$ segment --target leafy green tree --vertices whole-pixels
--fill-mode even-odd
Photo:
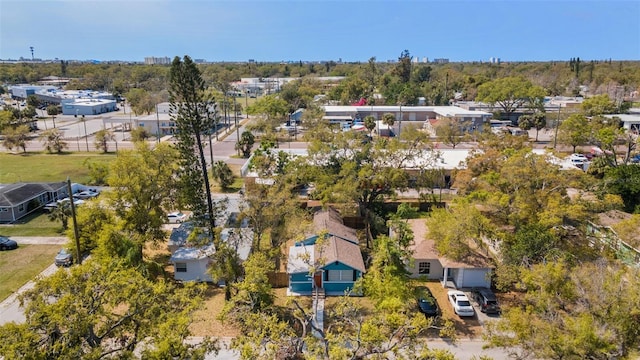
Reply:
[[[624,210],[631,213],[636,212],[640,212],[640,167],[636,164],[624,164],[606,170],[603,187],[610,193],[620,195],[624,203]]]
[[[244,158],[248,158],[251,154],[251,150],[255,142],[255,136],[249,131],[243,131],[239,140],[236,145],[238,149],[242,152]]]
[[[515,234],[506,237],[501,245],[503,261],[508,264],[521,265],[527,265],[539,263],[545,260],[552,261],[562,253],[558,236],[551,232],[550,230],[539,224],[530,224],[522,227],[517,230]]]
[[[587,116],[593,116],[607,114],[612,114],[616,113],[617,109],[616,103],[610,99],[608,94],[601,94],[603,95],[598,95],[585,99],[581,104],[581,109],[583,113]]]
[[[32,106],[27,106],[22,112],[22,118],[28,119],[32,119],[37,116],[36,108]]]
[[[364,124],[370,134],[374,130],[376,126],[376,122],[375,117],[374,117],[370,115],[364,118]]]
[[[535,140],[537,143],[538,139],[539,131],[540,130],[546,127],[546,114],[543,112],[537,112],[532,115],[531,123],[532,121],[532,126],[536,131],[536,135]]]
[[[136,115],[147,113],[148,114],[154,110],[156,102],[152,94],[150,94],[147,90],[138,88],[130,89],[126,96],[126,97],[130,104],[131,109],[133,110]]]
[[[87,167],[89,179],[88,184],[93,185],[101,186],[107,184],[107,179],[109,172],[109,165],[106,163],[89,160],[91,159],[86,159],[82,164]]]
[[[94,144],[97,150],[101,150],[105,153],[108,153],[109,147],[109,142],[115,141],[115,136],[111,130],[105,129],[101,129],[95,133],[95,140]]]
[[[401,83],[408,84],[411,79],[411,72],[412,66],[411,62],[412,58],[408,50],[404,50],[398,58],[398,62],[394,70],[394,74],[400,78]]]
[[[145,128],[141,127],[137,127],[137,128],[132,129],[130,133],[131,139],[134,142],[144,141],[151,137],[149,133]]]
[[[57,105],[48,105],[46,109],[48,115],[52,117],[53,125],[55,129],[55,116],[59,114],[59,109]]]
[[[252,115],[260,115],[265,116],[267,120],[282,120],[288,113],[289,107],[286,101],[274,95],[268,95],[260,98],[246,109],[247,114]]]
[[[227,163],[223,161],[218,161],[213,164],[212,169],[213,176],[219,184],[222,189],[226,190],[232,185],[235,180],[235,177],[231,169]]]
[[[533,116],[531,115],[521,115],[518,120],[518,124],[519,128],[525,131],[526,131],[530,130],[533,126]]]
[[[586,144],[589,138],[589,123],[587,118],[581,114],[573,114],[560,124],[558,131],[558,141],[565,144],[572,146],[574,152],[576,151],[576,147]]]
[[[98,235],[102,233],[104,228],[108,225],[117,223],[116,219],[115,212],[107,207],[100,201],[86,201],[82,206],[76,208],[76,218],[79,237],[80,249],[80,253],[87,253],[95,249],[98,245]],[[74,228],[73,223],[68,228],[66,234],[69,239],[74,239]],[[75,242],[71,242],[68,246],[75,255],[76,252],[76,246]]]
[[[13,124],[15,120],[14,116],[12,111],[6,110],[0,110],[0,133],[3,133],[5,129]]]
[[[549,262],[524,269],[521,278],[525,292],[521,306],[515,306],[504,310],[500,321],[487,323],[485,337],[490,347],[500,347],[513,357],[524,358],[571,359],[582,359],[631,358],[640,343],[640,334],[636,325],[640,319],[640,312],[636,305],[640,298],[638,270],[602,260],[594,262],[580,263],[572,267],[565,261]]]
[[[8,127],[4,129],[3,134],[4,135],[3,146],[9,150],[13,150],[13,148],[22,149],[25,154],[26,152],[26,145],[29,138],[30,129],[28,125],[22,125],[15,127]]]
[[[176,146],[180,153],[180,168],[179,175],[181,183],[179,187],[186,206],[192,210],[196,216],[208,215],[207,225],[211,234],[214,234],[215,221],[214,207],[212,199],[202,137],[203,132],[210,128],[207,113],[210,102],[205,99],[205,83],[198,68],[189,56],[184,56],[183,60],[176,56],[172,63],[170,73],[170,97],[172,117],[176,123],[177,131],[176,137],[178,141]],[[217,248],[218,244],[217,239],[213,239]]]
[[[28,106],[35,108],[36,108],[40,105],[40,101],[36,95],[29,95],[26,100]]]
[[[50,276],[38,280],[34,288],[24,293],[20,298],[25,310],[26,321],[22,324],[10,323],[0,327],[0,334],[6,341],[0,342],[0,351],[7,360],[28,358],[37,359],[69,359],[73,358],[92,359],[115,357],[123,359],[134,358],[137,351],[141,351],[139,356],[150,359],[173,358],[203,359],[207,352],[217,352],[217,345],[208,338],[196,345],[185,342],[190,333],[189,326],[191,314],[201,306],[204,289],[196,284],[188,284],[178,287],[166,281],[154,281],[147,279],[133,269],[120,267],[116,264],[102,265],[94,261],[88,261],[67,271],[59,271]]]
[[[436,153],[429,150],[427,136],[413,129],[402,133],[403,139],[416,135],[410,142],[398,138],[386,139],[370,142],[362,142],[358,135],[352,132],[342,132],[335,135],[334,140],[330,143],[315,141],[309,146],[310,163],[297,165],[297,175],[301,182],[314,183],[316,187],[313,196],[324,202],[345,202],[352,201],[358,206],[359,214],[365,218],[366,226],[381,224],[380,228],[371,230],[379,232],[384,225],[379,215],[374,211],[377,203],[387,196],[393,195],[397,190],[407,188],[409,184],[409,177],[404,168],[412,161],[419,158],[427,165],[436,160]]]
[[[493,104],[498,104],[507,116],[523,105],[544,97],[545,93],[544,89],[538,86],[533,85],[530,81],[520,77],[505,77],[484,83],[478,87],[478,94],[475,100]]]
[[[161,228],[166,216],[165,209],[173,207],[177,197],[176,180],[173,175],[178,171],[178,152],[169,145],[164,143],[159,144],[152,150],[146,142],[141,142],[136,144],[135,150],[124,150],[119,153],[117,159],[111,164],[108,179],[108,185],[114,190],[107,194],[109,201],[117,216],[123,221],[122,228],[127,231],[140,235],[139,252],[141,251],[145,241],[157,241],[164,238],[165,234]]]
[[[395,115],[394,115],[390,113],[385,113],[382,118],[382,122],[390,127],[393,126],[396,120]]]
[[[456,146],[463,142],[465,134],[458,122],[455,118],[445,118],[439,120],[435,128],[436,135],[439,141],[445,144],[450,144],[454,150]]]
[[[59,129],[50,129],[45,131],[41,133],[40,138],[41,141],[44,145],[46,150],[50,153],[55,152],[60,153],[69,146],[62,138],[63,134]]]

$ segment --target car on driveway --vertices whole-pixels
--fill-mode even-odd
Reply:
[[[68,267],[72,265],[73,263],[73,255],[68,250],[63,248],[57,254],[55,258],[55,265],[59,267],[62,266]]]
[[[4,236],[0,236],[0,250],[4,251],[5,250],[12,250],[17,248],[18,246],[17,242],[8,238]]]
[[[186,215],[181,212],[171,212],[167,214],[167,219],[168,223],[180,223],[184,222],[187,218],[187,215]]]
[[[90,190],[87,190],[79,192],[75,194],[74,193],[74,198],[77,198],[83,200],[93,198],[99,195],[99,192],[94,191]]]
[[[425,314],[426,317],[435,317],[440,315],[440,310],[438,306],[437,302],[431,291],[426,287],[421,286],[416,288],[417,301],[419,310],[420,312]]]
[[[496,297],[494,293],[490,289],[484,288],[477,288],[472,291],[472,296],[478,304],[480,308],[481,312],[489,314],[500,314],[500,308]]]
[[[451,290],[447,292],[448,298],[456,314],[461,317],[472,317],[475,315],[475,311],[469,299],[465,293],[461,291],[457,290]]]

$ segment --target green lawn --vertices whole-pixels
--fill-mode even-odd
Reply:
[[[0,153],[0,183],[29,182],[52,182],[65,181],[69,176],[72,182],[85,184],[89,181],[88,169],[84,164],[85,160],[89,159],[96,162],[111,162],[116,158],[116,154],[86,154],[80,153],[46,154],[38,153],[16,154]]]
[[[64,235],[62,229],[61,221],[50,221],[47,214],[38,211],[19,220],[13,224],[0,224],[0,234],[6,236],[60,236]]]
[[[34,279],[37,275],[54,262],[55,255],[60,249],[60,245],[20,245],[17,250],[4,251],[0,252],[0,301],[5,299],[30,280]]]

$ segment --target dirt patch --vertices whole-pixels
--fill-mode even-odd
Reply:
[[[224,295],[224,289],[209,285],[205,294],[205,300],[203,308],[193,314],[193,321],[189,328],[193,336],[231,337],[239,336],[240,332],[238,328],[226,322],[224,323],[217,318],[222,311],[225,304]]]

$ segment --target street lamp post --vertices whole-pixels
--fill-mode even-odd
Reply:
[[[237,145],[239,142],[240,138],[239,133],[239,129],[237,116],[236,99],[235,94],[234,97],[234,116],[236,131],[236,135],[237,137],[236,141],[236,146],[238,151],[238,155],[240,155],[240,149]]]
[[[400,137],[401,133],[402,116],[402,103],[400,103],[399,107],[400,113],[398,133],[398,137]]]
[[[210,113],[210,105],[211,104],[207,103],[206,113],[207,117],[207,122],[209,126],[208,136],[209,142],[210,161],[211,165],[212,172],[213,174],[213,155],[212,138],[211,133],[213,129],[212,126],[214,123],[211,118]],[[215,120],[216,113],[214,110],[214,118]],[[217,130],[216,133],[217,135]]]
[[[560,119],[561,104],[558,104],[558,114],[555,126],[555,131],[553,148],[556,149],[558,132],[559,125]]]
[[[156,132],[157,140],[158,145],[160,142],[160,127],[159,116],[158,105],[156,102],[156,114],[157,130]]]

